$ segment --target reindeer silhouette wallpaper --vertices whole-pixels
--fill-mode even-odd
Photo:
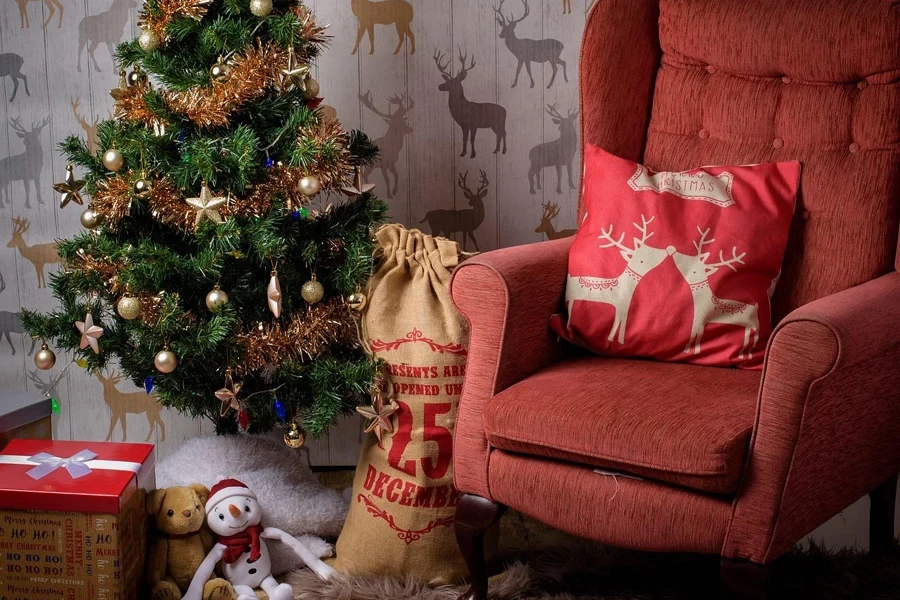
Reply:
[[[331,44],[314,69],[325,104],[348,128],[362,128],[380,147],[380,158],[365,175],[391,207],[389,220],[458,240],[467,251],[483,251],[574,234],[580,166],[578,152],[578,53],[588,0],[306,0],[321,22],[330,24]],[[23,307],[46,311],[55,308],[48,284],[59,267],[54,241],[80,231],[79,210],[61,211],[51,184],[64,179],[66,165],[56,145],[69,134],[82,135],[97,152],[97,124],[111,115],[113,101],[108,91],[118,85],[118,69],[112,54],[117,43],[140,34],[135,20],[142,0],[0,0],[0,120],[7,134],[0,137],[0,377],[0,385],[46,392],[68,362],[62,354],[51,372],[34,371],[34,342],[24,334],[16,313]],[[208,424],[192,421],[156,404],[151,396],[110,370],[95,378],[73,365],[51,392],[60,400],[62,414],[53,418],[58,439],[155,440],[162,456],[188,437],[212,431]],[[355,465],[359,450],[359,418],[352,417],[325,439],[310,443],[308,457],[314,465]]]

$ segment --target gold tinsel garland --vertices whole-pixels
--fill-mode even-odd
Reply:
[[[142,30],[156,34],[160,40],[166,39],[166,27],[173,21],[180,18],[191,18],[199,21],[204,17],[212,0],[157,0],[156,4],[157,10],[152,14],[145,8],[141,13],[138,23]]]
[[[307,310],[296,313],[285,327],[279,321],[268,325],[262,325],[237,334],[237,342],[243,349],[240,363],[234,366],[235,373],[243,376],[263,368],[269,364],[280,364],[287,360],[306,362],[314,359],[336,344],[352,347],[358,344],[354,319],[341,297],[337,297],[311,306]]]

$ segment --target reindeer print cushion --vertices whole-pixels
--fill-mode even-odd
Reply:
[[[555,315],[550,324],[563,338],[600,353],[615,356],[650,357],[660,360],[760,369],[771,328],[770,299],[777,282],[793,216],[801,166],[797,161],[743,166],[704,167],[682,172],[655,172],[634,162],[618,158],[597,147],[585,145],[584,201],[585,215],[569,254],[565,315]]]

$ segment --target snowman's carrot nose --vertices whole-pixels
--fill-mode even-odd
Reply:
[[[236,506],[232,504],[230,504],[228,508],[229,511],[232,516],[233,517],[237,518],[241,514],[240,509]]]

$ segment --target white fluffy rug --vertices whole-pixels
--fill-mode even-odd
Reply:
[[[320,557],[330,556],[334,548],[319,536],[336,538],[346,518],[348,503],[341,495],[318,482],[299,452],[288,448],[279,440],[260,436],[233,435],[229,436],[210,436],[187,439],[177,451],[169,455],[157,465],[157,484],[159,488],[197,483],[210,487],[221,479],[232,478],[240,480],[256,493],[264,512],[263,524],[281,529],[296,536]],[[273,569],[276,574],[296,568],[298,560],[290,550],[281,544],[270,545],[272,551]]]

